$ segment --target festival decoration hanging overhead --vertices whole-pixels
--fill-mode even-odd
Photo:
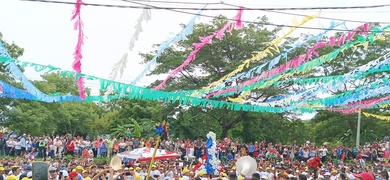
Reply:
[[[81,6],[84,4],[82,0],[76,0],[75,8],[72,16],[71,20],[75,20],[74,26],[74,30],[78,31],[78,39],[73,56],[74,56],[74,61],[72,65],[73,70],[78,73],[81,73],[81,60],[83,56],[82,55],[82,47],[84,43],[84,39],[83,24],[80,13],[81,9]],[[84,78],[80,76],[77,80],[77,84],[79,88],[79,94],[82,100],[86,98],[84,83]]]
[[[109,75],[109,79],[111,80],[115,80],[119,72],[120,78],[123,76],[123,72],[126,67],[126,65],[128,61],[128,53],[132,51],[134,47],[135,43],[138,39],[141,32],[143,32],[142,26],[142,22],[144,21],[148,22],[151,18],[151,10],[149,9],[144,9],[139,17],[135,26],[135,31],[133,34],[129,43],[129,46],[125,53],[122,56],[120,60],[116,63],[114,65]],[[106,96],[110,94],[112,94],[113,91],[111,86],[105,93]]]
[[[140,81],[147,73],[151,71],[152,67],[157,63],[157,59],[165,49],[169,47],[171,45],[183,40],[187,40],[187,36],[193,33],[194,23],[195,25],[195,20],[199,19],[203,11],[203,9],[207,6],[205,6],[188,22],[182,31],[175,36],[160,44],[156,54],[146,66],[144,70],[142,70],[140,74],[129,84],[132,85],[136,85],[136,83]]]
[[[325,55],[319,57],[310,61],[305,63],[300,62],[300,57],[293,60],[297,63],[291,63],[289,68],[286,66],[282,66],[282,69],[291,69],[287,72],[270,78],[265,81],[260,81],[264,84],[261,86],[256,86],[252,87],[247,85],[255,84],[255,79],[249,80],[241,84],[241,86],[247,86],[252,88],[250,89],[260,89],[273,84],[283,78],[291,77],[295,74],[301,74],[305,73],[322,64],[326,62],[329,62],[335,59],[339,53],[343,53],[346,49],[353,48],[355,51],[359,46],[363,46],[366,50],[369,42],[375,42],[373,41],[379,37],[375,36],[380,33],[388,32],[384,30],[387,30],[390,26],[388,26],[381,28],[376,28],[373,33],[367,36],[358,36],[358,40],[349,42],[341,47]],[[236,90],[238,88],[232,88],[216,93],[211,93],[213,96],[223,94],[229,92],[242,92],[244,88]],[[294,64],[301,64],[297,67],[295,67]],[[243,100],[237,100],[238,103]]]
[[[282,53],[273,59],[253,68],[248,71],[240,73],[232,77],[225,79],[225,81],[216,86],[212,88],[207,92],[204,92],[204,90],[199,90],[201,91],[197,94],[202,94],[216,91],[223,90],[223,88],[227,88],[225,86],[226,83],[233,82],[238,79],[242,80],[246,78],[252,78],[256,74],[262,74],[262,69],[266,66],[268,65],[268,70],[271,70],[275,65],[279,64],[280,60],[285,57],[286,61],[288,57],[288,53],[289,53],[314,39],[318,41],[323,38],[324,35],[338,26],[345,27],[345,22],[340,23],[336,23],[332,21],[331,20],[329,28],[325,28],[325,31],[318,34],[314,36],[309,36],[309,38],[303,42],[297,41],[299,42],[294,43],[289,49],[284,49]]]
[[[362,112],[363,115],[367,117],[372,117],[383,120],[390,121],[390,116],[385,116],[372,114],[370,113]]]
[[[156,90],[163,88],[168,80],[178,73],[184,70],[185,67],[189,65],[193,60],[194,62],[196,58],[196,54],[206,45],[211,44],[214,37],[221,40],[225,35],[226,31],[230,32],[231,35],[231,33],[233,28],[233,24],[230,22],[228,22],[224,25],[217,31],[208,36],[204,37],[199,37],[199,38],[201,42],[199,43],[192,43],[195,48],[189,55],[184,62],[172,71],[169,74],[159,85],[154,88]],[[236,29],[241,29],[243,25],[242,26],[241,19],[240,19],[243,12],[243,8],[241,7],[235,17],[236,24]]]
[[[134,27],[135,31],[133,34],[129,43],[128,49],[126,51],[122,56],[120,60],[116,63],[113,66],[109,76],[109,79],[114,80],[117,76],[119,72],[120,79],[123,75],[123,72],[126,67],[127,61],[128,63],[128,53],[132,51],[135,45],[135,43],[138,39],[141,32],[143,32],[142,23],[144,21],[149,22],[147,21],[151,20],[151,10],[149,9],[144,9],[138,19]]]
[[[281,37],[276,39],[269,43],[269,46],[264,50],[259,52],[255,55],[252,55],[252,58],[245,60],[242,64],[238,66],[238,68],[234,70],[217,81],[210,84],[208,87],[202,88],[203,89],[207,91],[211,88],[221,83],[226,79],[233,76],[242,71],[245,67],[248,68],[251,62],[254,61],[258,61],[262,59],[266,56],[269,55],[273,56],[274,53],[278,53],[280,52],[278,46],[282,41],[283,39],[291,34],[299,27],[303,25],[318,16],[319,15],[311,15],[313,16],[308,16],[304,17],[300,23],[295,19],[293,20],[293,24],[296,28],[290,28],[290,32],[284,33]],[[193,95],[193,96],[198,95],[198,93],[194,94]]]
[[[289,61],[273,69],[263,73],[259,76],[250,79],[237,86],[246,86],[252,84],[254,84],[260,80],[270,77],[273,77],[282,73],[288,70],[298,68],[302,64],[308,61],[312,61],[312,56],[314,55],[318,57],[319,55],[317,52],[318,49],[327,46],[339,46],[343,45],[346,40],[352,40],[356,32],[360,32],[365,33],[368,29],[368,23],[360,26],[353,31],[343,35],[336,39],[332,36],[328,41],[322,42],[318,42],[304,54],[300,55]],[[229,100],[236,102],[242,102],[242,97],[232,98]],[[232,92],[238,89],[233,87],[232,88],[224,90],[223,93]],[[217,93],[211,93],[206,97],[208,98],[212,97],[214,94],[221,95],[222,93],[221,91]],[[248,93],[251,89],[244,90],[246,91],[239,90],[239,92]]]
[[[390,71],[390,59],[385,55],[346,74],[326,77],[316,77],[297,79],[285,79],[297,74],[303,74],[327,62],[333,61],[338,55],[348,49],[353,49],[354,53],[359,46],[365,50],[377,40],[384,37],[379,34],[386,34],[390,25],[382,28],[375,28],[369,32],[369,24],[367,23],[346,34],[337,37],[332,36],[326,42],[319,42],[326,33],[338,26],[346,27],[344,23],[331,23],[330,27],[318,35],[309,38],[304,42],[299,42],[280,52],[279,46],[285,37],[289,36],[295,29],[316,17],[317,16],[307,16],[299,23],[295,18],[293,22],[296,27],[291,29],[281,37],[272,41],[266,49],[253,55],[253,57],[244,61],[238,68],[219,80],[199,90],[174,92],[167,92],[159,91],[171,77],[181,71],[190,63],[195,60],[196,54],[206,45],[211,43],[213,38],[223,39],[227,31],[231,33],[234,24],[236,29],[244,28],[241,19],[244,7],[241,7],[234,19],[234,23],[228,22],[216,32],[206,37],[200,37],[200,43],[192,44],[195,48],[181,65],[171,72],[165,80],[154,89],[134,86],[151,68],[155,63],[158,56],[173,43],[186,39],[187,35],[192,34],[195,21],[200,15],[202,10],[197,14],[177,36],[161,44],[156,54],[141,74],[130,84],[121,83],[114,81],[118,73],[122,76],[127,62],[128,51],[132,50],[135,42],[142,31],[141,25],[143,20],[150,21],[150,10],[145,9],[138,19],[135,32],[131,40],[127,51],[115,65],[108,79],[99,78],[81,73],[82,48],[84,41],[83,23],[80,15],[80,11],[83,4],[82,0],[77,0],[71,19],[75,21],[74,28],[78,33],[78,39],[74,54],[73,71],[66,71],[56,67],[21,61],[12,59],[0,41],[0,61],[16,80],[20,80],[24,90],[19,89],[0,80],[0,97],[15,98],[48,102],[64,102],[68,101],[85,102],[108,101],[121,98],[148,100],[194,106],[200,106],[204,108],[224,108],[239,111],[268,112],[278,113],[287,112],[312,113],[319,109],[345,113],[354,113],[362,109],[388,106],[390,102],[390,82],[387,76],[378,79],[373,82],[359,87],[355,89],[326,98],[312,99],[317,94],[332,89],[340,89],[340,84],[354,81],[373,73]],[[42,92],[29,81],[17,65],[24,67],[33,67],[34,71],[44,73],[59,72],[60,76],[70,78],[75,78],[79,89],[79,96],[73,96],[69,93],[61,96],[60,92],[49,95]],[[288,82],[304,85],[316,83],[322,83],[318,87],[303,91],[272,97],[267,102],[268,104],[255,103],[249,104],[238,104],[249,102],[245,100],[246,96],[252,90],[281,85]],[[215,134],[211,132],[207,135],[208,139],[206,144],[208,149],[206,169],[207,173],[213,174],[220,168],[218,160],[215,156]],[[101,90],[107,90],[106,96],[86,96],[84,89],[84,80],[96,80],[100,82]],[[305,53],[277,67],[282,58],[288,59],[288,54],[300,45],[315,39],[317,43]],[[244,73],[240,73],[244,68],[248,68],[251,62],[260,60],[268,56],[274,56],[275,53],[281,53],[277,57]],[[229,96],[236,93],[241,95],[237,98],[228,97],[229,102],[199,98],[199,95],[208,94],[207,98],[223,96]],[[157,125],[155,130],[159,137],[166,132],[168,128],[164,122]],[[340,47],[327,54],[321,56],[317,51],[325,46]],[[237,86],[226,87],[220,83],[251,78]],[[268,71],[264,73],[262,69],[268,65]],[[115,92],[120,95],[108,95]],[[297,99],[292,99],[291,96],[298,96]],[[367,113],[366,117],[375,115]]]

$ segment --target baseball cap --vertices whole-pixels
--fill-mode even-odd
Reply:
[[[70,180],[78,175],[76,172],[72,172],[68,174],[68,180]]]
[[[367,172],[363,172],[365,173],[355,174],[352,175],[357,178],[361,178],[363,180],[374,180],[374,176],[371,174]]]

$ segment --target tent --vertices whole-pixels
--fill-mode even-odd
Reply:
[[[148,148],[144,147],[142,148],[138,148],[131,151],[126,151],[118,154],[116,155],[120,157],[123,159],[132,159],[136,160],[140,162],[147,161],[151,161],[154,150],[154,148]],[[168,159],[175,159],[181,156],[179,154],[162,149],[157,149],[155,160]]]

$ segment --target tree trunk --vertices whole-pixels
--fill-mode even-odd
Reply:
[[[224,126],[222,132],[221,137],[222,139],[228,136],[227,135],[227,134],[230,129],[225,128]]]

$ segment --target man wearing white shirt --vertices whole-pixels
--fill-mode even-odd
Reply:
[[[13,150],[14,146],[13,137],[10,137],[6,142],[7,150],[6,154],[9,155],[13,156]]]
[[[326,147],[322,146],[321,147],[319,150],[319,152],[322,152],[321,156],[321,160],[323,163],[326,162],[326,158],[327,154],[328,151]]]

